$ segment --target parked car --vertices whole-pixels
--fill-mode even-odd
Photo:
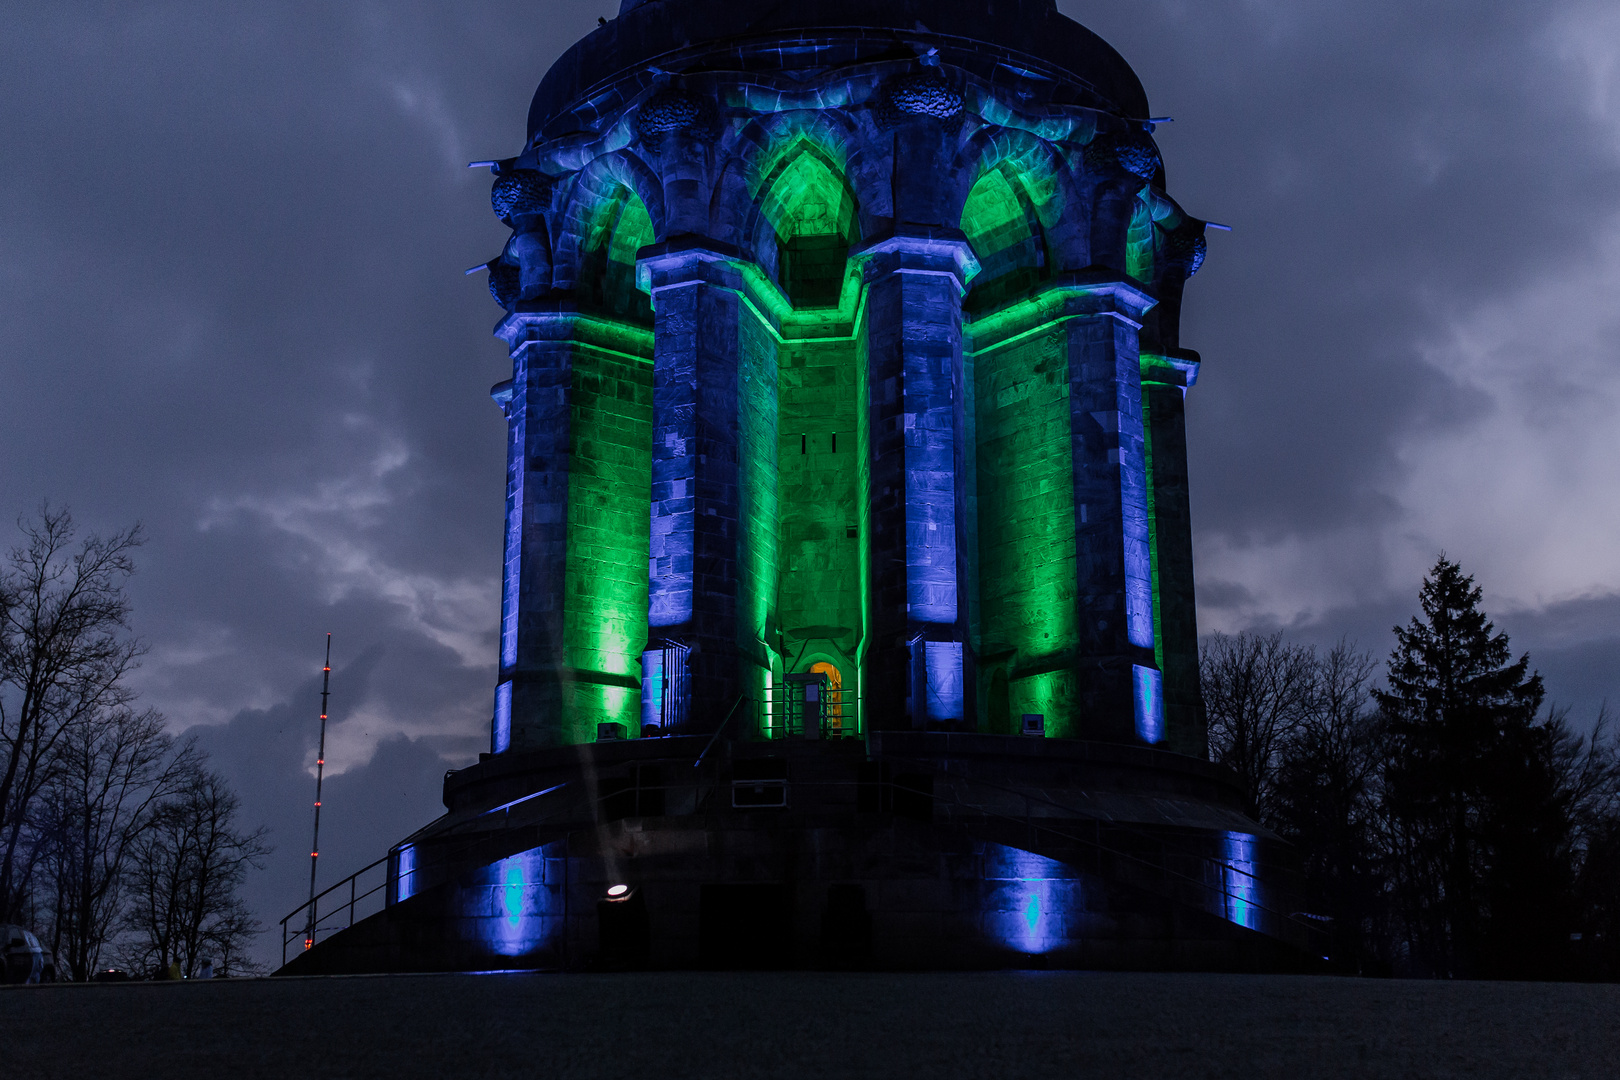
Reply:
[[[10,984],[37,983],[41,981],[45,968],[46,952],[35,935],[21,926],[8,924],[0,926],[0,972],[0,981]]]
[[[92,982],[120,982],[131,981],[133,977],[129,971],[119,968],[107,968],[96,971],[91,977]]]

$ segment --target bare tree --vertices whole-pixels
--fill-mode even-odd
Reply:
[[[1545,723],[1554,733],[1553,761],[1559,788],[1567,803],[1571,824],[1571,841],[1578,855],[1583,855],[1595,837],[1620,815],[1620,732],[1615,729],[1605,701],[1598,709],[1590,734],[1582,737],[1571,728],[1568,707],[1552,707]]]
[[[1208,718],[1212,758],[1238,772],[1247,800],[1262,824],[1272,825],[1275,819],[1277,772],[1285,747],[1317,707],[1317,664],[1313,648],[1286,643],[1280,631],[1272,634],[1212,635],[1200,653],[1200,673]]]
[[[52,781],[59,745],[73,725],[99,713],[125,707],[133,695],[122,682],[143,649],[128,633],[129,603],[124,585],[134,570],[132,552],[143,541],[138,526],[104,537],[92,535],[75,545],[76,531],[69,511],[44,504],[36,519],[19,521],[26,542],[11,551],[0,571],[0,918],[10,919],[27,906],[30,886],[28,870],[39,863],[38,853],[27,850],[41,792]]]
[[[162,716],[151,709],[141,712],[121,708],[100,713],[71,727],[59,748],[57,776],[45,799],[55,822],[49,858],[54,888],[52,943],[60,970],[69,970],[75,980],[85,981],[98,964],[103,947],[119,926],[124,877],[134,848],[166,802],[176,796],[199,766],[199,755],[189,741],[178,744],[164,732]]]
[[[216,959],[219,974],[251,970],[244,949],[261,928],[251,917],[238,893],[248,869],[259,867],[270,850],[264,841],[265,829],[242,833],[235,822],[240,801],[219,775],[202,767],[189,768],[182,791],[163,805],[135,843],[131,865],[128,919],[130,960],[140,968],[163,970],[175,963],[184,977],[195,976],[204,958]]]
[[[1280,834],[1295,844],[1304,878],[1307,910],[1331,917],[1333,961],[1342,970],[1365,971],[1368,961],[1382,961],[1380,937],[1383,911],[1375,791],[1379,770],[1377,714],[1370,697],[1378,662],[1343,639],[1315,662],[1312,706],[1283,748],[1278,769],[1274,824]]]

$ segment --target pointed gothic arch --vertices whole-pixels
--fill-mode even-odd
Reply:
[[[826,307],[837,305],[847,269],[848,251],[860,238],[856,195],[845,178],[841,164],[819,143],[802,135],[775,157],[769,170],[761,176],[754,199],[750,231],[755,252],[795,307]]]
[[[1024,180],[1008,162],[988,170],[975,182],[964,203],[960,226],[982,267],[964,303],[972,311],[985,311],[1009,299],[1024,295],[1053,273],[1045,226]]]

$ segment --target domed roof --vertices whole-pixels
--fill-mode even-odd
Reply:
[[[986,58],[1015,68],[1018,63],[1065,72],[1124,117],[1147,118],[1148,106],[1141,84],[1123,58],[1094,33],[1057,12],[1054,0],[623,0],[620,14],[575,44],[558,60],[539,85],[529,113],[529,134],[562,135],[582,126],[580,119],[569,115],[579,100],[616,75],[645,68],[660,58],[689,50],[706,51],[736,45],[739,61],[750,44],[785,34],[828,39],[864,38],[873,46],[924,41],[939,46],[947,63],[957,55],[1000,53]],[[814,65],[814,47],[779,51],[774,58],[778,70]]]

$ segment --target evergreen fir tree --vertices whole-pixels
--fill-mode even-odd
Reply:
[[[1528,655],[1512,660],[1507,634],[1498,633],[1479,606],[1481,591],[1459,566],[1442,555],[1426,578],[1420,596],[1422,614],[1401,630],[1387,667],[1387,689],[1375,694],[1385,717],[1388,742],[1383,777],[1391,881],[1416,962],[1443,976],[1487,974],[1504,951],[1517,953],[1534,928],[1513,921],[1528,918],[1542,926],[1557,926],[1552,912],[1536,911],[1536,896],[1557,894],[1556,882],[1526,880],[1526,874],[1550,872],[1557,838],[1556,784],[1548,784],[1545,738],[1535,721],[1544,693],[1540,674],[1529,673]]]

